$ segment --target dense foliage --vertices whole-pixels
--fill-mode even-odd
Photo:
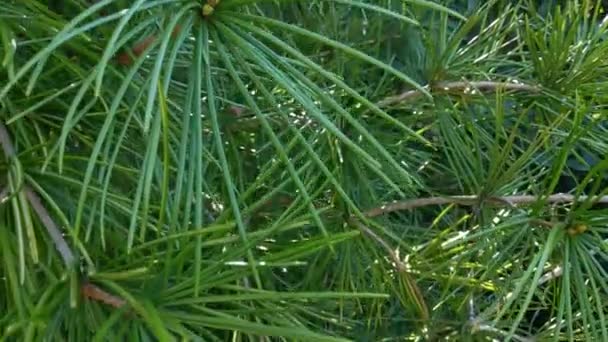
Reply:
[[[348,0],[4,0],[0,2],[0,175],[0,337],[9,341],[170,340],[240,341],[551,340],[608,341],[608,196],[608,123],[608,27],[602,1]]]

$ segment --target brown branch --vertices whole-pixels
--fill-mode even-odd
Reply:
[[[396,103],[405,102],[415,99],[422,96],[423,94],[421,91],[417,90],[409,90],[395,96],[391,96],[384,99],[378,102],[377,105],[380,107],[385,107]]]
[[[517,91],[539,92],[541,88],[537,86],[519,83],[488,81],[473,81],[469,82],[465,81],[456,81],[452,82],[438,82],[433,88],[433,90],[444,91],[465,91],[469,90],[488,91],[506,90]]]
[[[128,50],[123,52],[116,57],[118,64],[125,66],[129,66],[133,64],[134,60],[133,56],[136,58],[142,55],[151,45],[157,41],[157,37],[154,35],[149,35],[139,42],[135,44],[132,48]],[[174,39],[179,33],[181,29],[181,25],[176,25],[172,32],[172,39]]]
[[[39,197],[29,186],[25,186],[26,195],[32,207],[43,224],[46,228],[63,260],[65,265],[70,268],[74,262],[74,255],[55,222],[54,222],[46,208],[42,204]]]
[[[555,204],[560,203],[572,203],[576,201],[585,201],[589,200],[595,203],[608,203],[608,196],[575,196],[567,194],[556,194],[545,197],[529,195],[520,195],[497,197],[481,198],[478,196],[462,196],[421,198],[397,202],[388,203],[379,207],[371,209],[363,213],[366,217],[370,218],[397,211],[410,210],[422,207],[434,205],[454,204],[468,206],[473,206],[484,203],[496,206],[513,207],[532,204],[544,199],[545,203]],[[381,246],[386,252],[391,261],[393,262],[397,271],[405,275],[410,289],[424,317],[427,311],[427,307],[421,292],[415,282],[411,277],[407,267],[401,260],[395,251],[390,245],[371,229],[355,217],[351,217],[348,222],[366,236]],[[542,277],[540,284],[561,275],[561,268],[556,271]],[[540,225],[553,226],[551,222],[540,220],[533,220]]]
[[[41,202],[40,198],[36,192],[26,184],[21,191],[25,191],[26,196],[34,211],[44,225],[56,248],[61,256],[66,267],[70,268],[74,263],[75,258],[73,253],[63,236],[57,225],[53,220],[50,214]],[[86,298],[104,303],[118,309],[125,305],[126,301],[119,297],[112,295],[95,285],[85,281],[80,288],[82,295]],[[15,158],[16,154],[6,126],[0,121],[0,143],[7,159]],[[1,191],[0,196],[4,200],[6,191]]]
[[[0,123],[0,145],[1,145],[5,155],[8,158],[6,159],[11,158],[15,156],[15,150],[5,125],[1,122]]]
[[[542,89],[537,86],[518,83],[489,81],[473,81],[469,82],[463,81],[455,81],[453,82],[441,82],[437,83],[431,87],[431,92],[443,93],[447,93],[456,91],[465,94],[469,94],[474,91],[485,92],[489,92],[496,91],[500,89],[515,91],[525,91],[537,93]],[[422,96],[424,94],[419,90],[409,90],[395,96],[388,97],[378,102],[378,106],[383,107],[397,103],[410,101]]]
[[[55,246],[61,256],[66,267],[71,267],[74,263],[75,258],[73,253],[63,236],[57,225],[53,220],[50,214],[41,202],[40,198],[36,192],[26,184],[21,191],[25,191],[26,196],[31,206],[45,227]],[[127,303],[124,299],[110,294],[97,286],[88,282],[84,282],[80,288],[82,295],[86,298],[104,303],[117,309],[122,307]],[[0,122],[0,143],[7,159],[14,158],[16,155],[15,150],[6,127],[4,123]],[[3,201],[6,197],[6,188],[0,194]]]
[[[364,214],[367,217],[375,217],[391,212],[416,209],[416,208],[434,205],[454,204],[466,206],[474,206],[480,204],[481,201],[486,204],[497,206],[518,206],[534,204],[539,201],[544,201],[551,204],[566,203],[572,203],[576,201],[585,201],[589,200],[595,203],[608,203],[608,196],[604,196],[600,197],[596,196],[577,196],[566,194],[554,194],[547,197],[542,197],[531,195],[522,195],[495,197],[491,197],[482,199],[478,196],[466,196],[438,197],[422,198],[388,203],[381,206],[367,210]]]
[[[42,222],[54,243],[63,260],[64,264],[68,267],[72,266],[74,262],[74,254],[63,237],[58,227],[52,219],[48,211],[42,204],[39,197],[27,184],[21,191],[25,191],[26,196],[34,211]],[[15,149],[7,129],[4,123],[0,122],[0,143],[7,159],[13,158],[16,156]]]
[[[84,297],[92,300],[101,302],[111,306],[117,309],[120,308],[126,304],[126,301],[120,298],[109,293],[95,285],[86,281],[81,287],[81,291]]]

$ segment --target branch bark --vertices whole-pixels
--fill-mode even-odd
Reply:
[[[500,89],[515,91],[524,91],[535,93],[541,92],[541,88],[537,86],[518,83],[489,81],[473,81],[469,82],[465,81],[455,81],[453,82],[439,82],[431,87],[431,92],[446,93],[457,91],[466,94],[470,94],[474,91],[485,92],[494,92]],[[383,107],[402,102],[408,102],[424,95],[418,90],[409,90],[395,96],[388,97],[377,103],[379,107]]]
[[[387,203],[381,206],[364,211],[365,216],[370,218],[397,211],[410,210],[422,207],[434,205],[455,204],[465,206],[473,206],[478,205],[482,200],[484,204],[496,206],[515,206],[530,205],[542,200],[549,204],[570,203],[590,200],[595,203],[608,203],[608,196],[579,196],[577,197],[573,195],[560,193],[551,195],[543,198],[535,195],[521,195],[481,198],[477,196],[430,197],[428,198],[420,198],[402,201]]]
[[[46,228],[63,260],[65,265],[69,268],[74,262],[75,258],[73,253],[56,224],[51,217],[50,214],[41,202],[39,197],[27,184],[24,188],[27,198],[38,217]]]
[[[531,195],[522,195],[482,198],[478,196],[429,197],[389,203],[368,210],[363,213],[366,217],[371,218],[398,211],[411,210],[422,207],[436,205],[454,204],[465,206],[472,206],[479,205],[483,199],[484,204],[512,207],[530,205],[542,200],[546,203],[553,204],[564,204],[578,202],[590,201],[594,203],[608,203],[608,196],[576,196],[568,194],[559,193],[543,197]],[[368,227],[355,218],[351,218],[350,223],[367,236],[378,243],[384,249],[399,271],[407,272],[406,267],[390,245]],[[560,276],[562,272],[561,265],[554,270],[544,275],[539,281],[539,285]],[[536,223],[550,227],[553,227],[553,223],[540,220],[534,220]]]
[[[86,282],[81,286],[82,295],[86,298],[96,301],[101,302],[118,309],[125,305],[126,301],[119,297],[113,295],[100,288],[94,284]]]

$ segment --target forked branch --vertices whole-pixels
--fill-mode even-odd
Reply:
[[[608,196],[577,196],[566,194],[555,194],[548,196],[542,197],[530,195],[521,195],[483,198],[476,196],[433,197],[425,198],[420,198],[403,201],[388,203],[379,207],[373,208],[363,213],[366,217],[371,218],[398,211],[410,210],[426,206],[452,204],[467,206],[476,206],[481,204],[481,203],[494,206],[513,207],[529,205],[542,201],[547,204],[568,203],[583,202],[590,201],[594,203],[608,203]],[[355,217],[351,217],[349,221],[350,225],[355,227],[365,236],[369,238],[382,247],[395,267],[397,271],[407,276],[409,286],[413,291],[413,296],[420,305],[420,308],[425,312],[426,305],[421,292],[417,286],[414,279],[410,277],[407,267],[397,254],[395,249],[387,242],[370,228]],[[561,275],[561,267],[553,274],[544,276],[541,283],[547,281],[553,277]],[[538,220],[539,224],[552,226],[550,222]]]

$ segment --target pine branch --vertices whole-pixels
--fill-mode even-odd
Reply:
[[[104,290],[95,285],[91,283],[85,282],[81,287],[81,291],[84,297],[92,300],[101,302],[118,309],[126,304],[125,300],[116,296],[110,294]]]
[[[5,123],[0,122],[0,145],[1,145],[5,155],[7,159],[15,156],[15,150],[5,125],[3,124]]]
[[[421,319],[425,321],[429,319],[429,310],[423,295],[415,280],[411,275],[407,267],[396,253],[394,248],[367,226],[357,219],[355,218],[350,218],[349,223],[354,226],[366,236],[370,238],[380,245],[387,253],[390,259],[395,266],[396,270],[402,275],[407,286],[408,294],[421,315]]]
[[[487,81],[473,81],[469,82],[463,81],[456,81],[452,82],[439,82],[431,87],[432,92],[439,93],[444,93],[457,92],[465,94],[472,94],[476,91],[483,92],[494,92],[500,89],[515,91],[524,91],[536,93],[540,92],[540,87],[526,84],[505,82]],[[379,102],[378,101],[378,106],[383,107],[402,102],[408,102],[424,95],[420,90],[410,90],[395,96],[388,97]]]
[[[590,200],[595,203],[608,203],[608,196],[577,196],[559,193],[546,197],[542,197],[531,195],[520,195],[484,198],[477,196],[428,197],[389,203],[363,212],[366,217],[371,218],[397,211],[410,210],[422,207],[434,205],[454,204],[466,206],[475,206],[482,203],[498,206],[506,206],[510,207],[534,204],[542,199],[548,204],[570,203]],[[407,272],[407,267],[400,259],[391,246],[372,230],[367,226],[357,219],[353,217],[348,222],[354,226],[364,234],[379,244],[386,252],[395,265],[398,271],[403,271]],[[552,226],[551,222],[540,220],[534,220],[539,224],[547,226]]]
[[[395,264],[396,269],[400,272],[408,272],[407,267],[401,260],[396,253],[394,248],[392,247],[372,230],[367,226],[360,221],[354,218],[350,220],[351,225],[355,226],[359,230],[365,235],[369,237],[380,245],[387,253],[392,262]]]
[[[60,254],[66,267],[70,268],[74,262],[74,254],[63,237],[56,223],[54,222],[46,208],[42,204],[38,195],[27,185],[20,191],[25,191],[26,197],[37,215],[43,224],[54,243],[56,248]],[[15,149],[7,129],[4,123],[0,122],[0,144],[2,147],[6,158],[9,159],[16,157]]]
[[[390,203],[365,211],[364,215],[369,218],[375,217],[396,211],[411,210],[422,207],[434,205],[454,204],[466,206],[475,206],[481,204],[481,198],[478,196],[457,196],[453,197],[438,197],[422,198]],[[498,206],[506,206],[511,207],[525,205],[530,205],[544,198],[541,197],[530,195],[518,195],[514,196],[492,197],[483,200],[483,203]],[[547,203],[552,204],[577,202],[590,200],[595,203],[608,203],[608,196],[581,196],[577,197],[569,194],[553,194],[543,199]],[[388,251],[392,260],[396,257],[390,246],[368,228],[364,229],[357,227],[378,242]],[[553,223],[542,220],[534,220],[534,222],[545,226],[552,227]]]
[[[364,214],[368,217],[375,217],[397,211],[410,210],[422,207],[434,205],[455,204],[465,206],[475,206],[481,203],[497,206],[506,206],[510,207],[515,206],[530,205],[540,201],[544,201],[550,204],[571,203],[589,200],[594,203],[608,203],[608,196],[578,196],[560,193],[545,197],[541,197],[533,195],[520,195],[482,198],[478,196],[465,196],[437,197],[421,198],[388,203],[378,207],[367,210]]]
[[[69,268],[73,265],[75,258],[73,253],[53,219],[48,211],[41,202],[39,196],[26,184],[21,191],[25,191],[26,196],[34,211],[42,222],[61,256],[65,265]],[[81,285],[81,291],[84,297],[92,300],[101,302],[116,308],[122,307],[126,302],[122,299],[112,295],[95,285],[87,282]],[[4,150],[5,156],[9,159],[16,156],[14,146],[5,125],[0,121],[0,144]],[[3,190],[2,200],[6,197]]]
[[[30,187],[26,185],[24,189],[29,202],[37,215],[46,228],[63,260],[65,265],[69,268],[74,262],[74,255],[61,233],[56,223],[54,222],[46,208],[42,204],[38,195]]]

